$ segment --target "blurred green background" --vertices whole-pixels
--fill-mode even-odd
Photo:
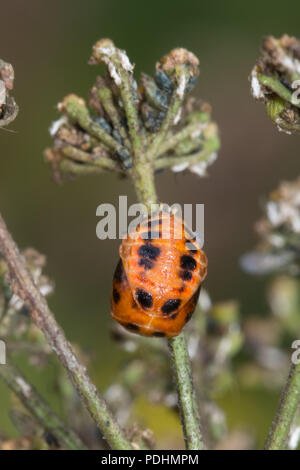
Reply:
[[[19,118],[9,127],[14,133],[1,130],[0,171],[0,208],[12,233],[21,247],[33,246],[48,257],[47,272],[55,279],[56,289],[50,301],[53,310],[71,340],[81,345],[92,357],[92,373],[100,389],[108,385],[114,377],[124,355],[109,339],[109,296],[112,275],[117,259],[118,241],[99,241],[96,237],[96,207],[103,202],[117,203],[119,194],[128,194],[133,203],[134,195],[129,183],[109,174],[104,177],[86,177],[57,186],[51,179],[50,169],[43,162],[43,149],[52,144],[47,129],[57,116],[56,105],[69,91],[85,97],[97,74],[97,69],[87,65],[92,45],[98,38],[111,37],[117,45],[126,50],[136,66],[136,73],[143,71],[151,74],[158,59],[172,48],[180,46],[190,49],[200,58],[201,73],[195,93],[212,104],[214,117],[220,128],[222,147],[217,161],[209,170],[209,177],[202,180],[190,174],[163,173],[157,177],[157,187],[160,200],[171,203],[205,203],[205,248],[209,261],[209,275],[205,284],[214,300],[237,298],[241,301],[243,316],[265,311],[264,281],[243,274],[238,265],[239,256],[254,245],[253,223],[260,215],[260,201],[283,179],[292,179],[299,173],[299,140],[295,137],[279,134],[267,118],[262,105],[256,104],[250,95],[248,76],[257,57],[262,35],[270,34],[278,36],[284,33],[300,37],[299,25],[300,1],[225,1],[214,2],[170,0],[145,2],[134,0],[67,0],[61,1],[11,0],[1,3],[0,56],[14,65],[16,76],[14,95],[20,107]],[[250,396],[238,391],[235,397],[223,401],[231,423],[244,422],[247,408],[254,426],[259,427],[262,439],[276,405],[276,396],[261,403],[262,397]],[[12,432],[6,413],[7,395],[1,384],[0,430],[5,426]],[[45,384],[41,386],[55,403],[55,392]],[[265,406],[265,420],[261,416],[261,408]]]

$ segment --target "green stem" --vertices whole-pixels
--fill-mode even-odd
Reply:
[[[64,100],[61,106],[65,111],[70,119],[74,122],[78,124],[92,136],[97,138],[101,142],[103,143],[109,148],[118,154],[123,164],[127,168],[131,168],[131,158],[127,150],[108,133],[96,122],[93,121],[89,113],[89,111],[84,101],[75,95],[68,95]]]
[[[187,162],[190,165],[192,165],[202,161],[206,161],[210,157],[212,153],[216,152],[220,147],[220,141],[218,137],[212,137],[206,140],[204,144],[202,150],[196,153],[189,155],[185,155],[171,156],[161,157],[154,161],[154,165],[155,169],[161,169]]]
[[[0,376],[6,384],[19,398],[25,407],[35,418],[42,428],[54,436],[63,447],[70,450],[83,450],[87,448],[85,446],[81,441],[77,435],[72,430],[68,429],[65,425],[53,411],[33,387],[27,382],[25,378],[14,366],[6,364],[0,366]]]
[[[293,364],[291,367],[288,379],[285,387],[282,393],[280,403],[265,446],[265,450],[282,450],[286,448],[292,423],[300,403],[300,364]]]
[[[91,164],[91,165],[99,167],[105,170],[117,171],[121,171],[120,165],[115,161],[108,157],[103,155],[97,157],[97,154],[94,156],[89,153],[76,148],[76,147],[69,145],[62,148],[62,152],[65,156],[78,162]]]
[[[181,130],[176,133],[169,136],[162,142],[159,148],[157,153],[157,157],[166,153],[178,145],[182,141],[192,136],[195,132],[199,131],[199,135],[201,133],[204,127],[205,123],[209,119],[209,116],[203,113],[203,119],[202,121],[197,122],[193,122],[187,125]],[[204,118],[207,117],[205,122]]]
[[[82,165],[77,162],[67,159],[64,159],[59,162],[58,163],[59,172],[62,174],[78,176],[93,175],[97,175],[101,174],[106,171],[103,167],[93,165],[89,164]]]
[[[101,103],[105,111],[110,118],[112,123],[114,127],[119,133],[122,138],[127,149],[130,149],[130,142],[127,136],[126,131],[124,127],[121,123],[121,119],[118,110],[115,105],[113,98],[113,94],[110,88],[105,85],[105,80],[98,79],[99,84],[98,95]]]
[[[187,449],[194,450],[203,450],[204,446],[200,426],[199,418],[193,385],[190,361],[187,349],[187,346],[183,332],[180,335],[168,341],[173,365],[175,380],[177,387],[181,419],[186,446]],[[153,171],[151,167],[145,167],[145,162],[135,158],[133,169],[133,181],[138,199],[142,203],[146,205],[149,211],[151,203],[156,202],[157,198],[154,182]],[[138,165],[138,171],[136,171],[136,165]]]
[[[192,373],[190,361],[187,348],[187,345],[184,333],[183,332],[176,337],[172,338],[168,341],[174,368],[174,373],[178,391],[179,399],[179,405],[186,447],[189,450],[204,450],[205,448],[201,432],[199,414],[192,379]]]
[[[120,94],[123,102],[127,120],[129,132],[131,139],[133,150],[135,156],[140,154],[142,146],[142,141],[140,133],[138,115],[137,108],[133,98],[132,89],[131,75],[122,68],[121,67],[120,73],[122,80],[122,84],[120,87]]]
[[[257,73],[257,78],[259,79],[260,83],[269,88],[275,93],[283,99],[287,101],[297,107],[300,108],[300,104],[295,104],[292,99],[293,93],[287,88],[275,77],[265,75],[261,73]]]
[[[152,162],[157,156],[160,152],[160,147],[163,143],[165,141],[168,130],[174,125],[174,121],[176,117],[180,111],[180,107],[182,103],[183,98],[179,97],[177,93],[177,88],[173,93],[173,95],[167,113],[158,132],[155,136],[153,141],[149,147],[147,151],[147,159]]]

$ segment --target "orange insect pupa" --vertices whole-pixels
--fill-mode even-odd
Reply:
[[[199,295],[201,284],[207,275],[207,258],[193,234],[186,226],[183,220],[171,213],[160,213],[156,216],[150,217],[137,226],[136,230],[128,233],[127,238],[123,240],[119,250],[120,259],[114,275],[111,299],[111,314],[114,319],[127,329],[134,333],[147,336],[170,337],[178,335],[195,310]]]

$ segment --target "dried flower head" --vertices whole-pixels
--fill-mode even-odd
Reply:
[[[250,79],[251,83],[251,90],[254,98],[264,102],[266,107],[266,111],[279,130],[289,134],[293,132],[300,132],[300,40],[295,38],[284,35],[279,40],[270,35],[264,39],[262,46],[262,57],[258,60],[251,73]]]
[[[14,72],[13,68],[11,64],[7,63],[0,59],[0,127],[6,126],[15,119],[18,113],[18,107],[13,97],[10,96],[9,92],[13,89],[14,77]]]
[[[199,61],[195,55],[182,48],[175,49],[165,56],[157,64],[154,78],[143,73],[138,84],[133,75],[134,67],[124,50],[118,49],[110,39],[102,39],[94,45],[89,63],[95,65],[104,64],[107,68],[107,75],[103,77],[99,76],[89,93],[89,103],[73,94],[67,95],[57,107],[62,116],[50,126],[50,133],[54,143],[53,149],[45,151],[46,160],[51,163],[57,180],[63,175],[89,174],[105,171],[113,171],[124,173],[131,171],[133,159],[142,152],[144,159],[152,170],[161,170],[168,167],[176,172],[188,169],[202,177],[206,172],[207,166],[215,161],[219,144],[217,125],[211,122],[211,110],[208,105],[187,97],[199,73]]]
[[[256,225],[256,231],[259,237],[260,241],[256,251],[244,255],[242,259],[242,265],[246,271],[256,274],[258,273],[263,274],[277,270],[286,270],[290,273],[297,275],[300,271],[299,258],[300,248],[300,177],[294,182],[285,182],[281,183],[278,189],[270,194],[269,199],[264,206],[265,215]]]
[[[0,310],[0,337],[4,338],[13,331],[15,336],[23,334],[29,325],[25,325],[27,313],[28,313],[24,302],[18,295],[14,294],[9,286],[10,279],[8,270],[5,261],[0,258],[0,298],[5,299],[5,309]],[[52,282],[47,276],[43,274],[43,270],[46,264],[46,257],[32,248],[27,248],[22,254],[26,262],[26,264],[32,276],[34,281],[39,288],[42,295],[47,296],[53,292],[54,286]]]

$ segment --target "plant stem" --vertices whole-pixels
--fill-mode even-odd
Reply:
[[[204,113],[203,114],[202,120],[188,124],[182,129],[176,133],[169,136],[162,142],[159,148],[157,153],[157,157],[158,157],[166,153],[170,150],[174,148],[179,143],[185,139],[192,136],[194,132],[201,133],[204,127],[205,127],[205,123],[209,120],[209,116]],[[205,120],[206,117],[206,121]]]
[[[266,450],[282,450],[286,448],[288,438],[293,420],[299,406],[300,400],[300,364],[293,364],[291,367],[287,382],[282,394],[276,416],[271,428],[265,447]]]
[[[14,366],[6,364],[0,367],[0,376],[11,390],[17,395],[23,404],[35,418],[44,430],[53,435],[60,444],[67,449],[72,450],[83,450],[86,448],[77,435],[72,430],[68,429],[65,425],[53,411],[33,387],[27,382],[25,378]]]
[[[218,137],[211,137],[204,142],[203,147],[199,152],[189,155],[168,156],[159,158],[154,162],[154,166],[156,170],[174,166],[179,165],[186,162],[191,165],[204,161],[208,160],[211,155],[218,150],[220,146],[220,142]]]
[[[93,156],[89,153],[76,148],[76,147],[70,145],[63,147],[62,152],[65,156],[73,160],[74,161],[93,165],[101,168],[108,171],[121,171],[120,166],[115,161],[108,157],[102,155],[97,158],[97,155]]]
[[[91,416],[112,449],[117,449],[121,450],[132,449],[131,443],[127,439],[115,420],[107,406],[104,400],[99,394],[95,386],[87,374],[86,369],[78,360],[74,353],[73,348],[66,338],[63,331],[56,321],[54,316],[50,310],[46,301],[36,286],[15,243],[7,229],[6,224],[0,214],[0,249],[7,263],[10,272],[11,280],[11,286],[14,292],[26,302],[31,312],[31,317],[34,323],[41,329],[45,336],[47,341],[57,355],[60,361],[67,371],[75,387]]]
[[[167,112],[160,129],[156,135],[153,141],[150,146],[147,150],[147,160],[151,161],[155,160],[160,152],[160,147],[166,139],[167,133],[170,128],[174,123],[182,105],[183,97],[178,96],[177,89],[175,89]]]
[[[200,428],[200,421],[192,378],[192,373],[190,361],[187,348],[187,344],[183,331],[181,334],[173,338],[168,341],[172,359],[173,361],[175,378],[177,385],[179,400],[179,406],[181,414],[181,418],[186,446],[187,450],[204,450],[205,448]]]
[[[184,437],[187,449],[192,450],[203,450],[204,446],[200,426],[199,414],[197,407],[192,379],[192,372],[184,332],[168,341],[171,357],[173,364],[174,376],[178,393],[180,413]],[[139,201],[147,206],[149,212],[151,204],[157,201],[157,197],[154,182],[153,170],[152,167],[143,167],[144,161],[141,162],[137,156],[134,161],[133,170],[133,180],[137,196]],[[136,173],[136,165],[139,165],[139,171]]]
[[[294,103],[292,99],[293,93],[288,89],[275,77],[268,76],[258,72],[257,76],[260,82],[261,83],[265,86],[269,88],[275,93],[283,99],[287,101],[297,107],[300,107],[300,105],[296,103]]]

